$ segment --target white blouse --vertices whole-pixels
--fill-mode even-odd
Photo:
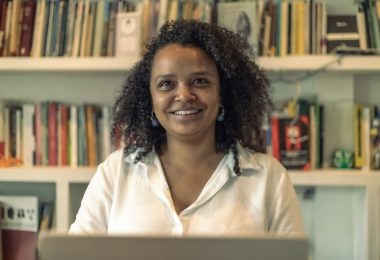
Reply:
[[[228,153],[224,157],[194,203],[178,214],[175,210],[168,185],[165,178],[159,158],[154,150],[136,164],[132,163],[137,153],[124,156],[122,150],[112,153],[104,162],[100,164],[85,193],[75,221],[70,228],[70,233],[145,234],[152,233],[180,235],[197,234],[206,234],[259,233],[272,232],[282,234],[296,234],[303,233],[303,226],[298,201],[293,186],[284,168],[273,157],[259,153],[252,153],[238,145],[240,167],[242,172],[242,176],[236,176],[233,171],[233,153]]]

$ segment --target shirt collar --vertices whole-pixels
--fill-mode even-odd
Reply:
[[[237,144],[239,163],[239,167],[242,169],[250,170],[249,169],[259,170],[263,167],[262,166],[254,155],[249,149],[245,148],[244,148],[239,144]],[[155,149],[151,149],[153,150],[140,160],[137,162],[146,165],[152,165],[154,164],[154,160],[157,155]],[[134,163],[135,158],[137,157],[138,153],[138,152],[142,150],[139,148],[138,150],[131,154],[127,155],[124,161],[128,163]],[[232,173],[233,171],[234,161],[232,152],[231,149],[227,155],[227,160],[228,160],[227,164],[231,171]]]

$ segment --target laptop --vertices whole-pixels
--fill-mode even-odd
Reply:
[[[306,260],[308,256],[308,243],[306,237],[298,236],[300,237],[262,236],[187,236],[183,237],[175,236],[137,236],[113,235],[109,236],[105,235],[74,235],[47,233],[42,233],[39,238],[38,253],[38,259],[43,260],[98,260],[102,259],[113,260],[193,260],[289,260]]]

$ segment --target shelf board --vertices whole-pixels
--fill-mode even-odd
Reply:
[[[59,57],[34,58],[24,57],[4,57],[0,58],[0,71],[11,71],[15,72],[20,71],[28,71],[32,72],[41,71],[81,72],[87,71],[100,72],[98,71],[113,72],[124,72],[131,68],[141,57],[137,55],[126,57],[85,57],[81,58]],[[338,56],[331,55],[319,56],[321,55],[307,56],[266,57],[259,57],[257,60],[258,64],[265,70],[274,72],[283,71],[310,71],[319,69],[325,65],[337,60]],[[327,69],[328,71],[367,72],[380,72],[380,56],[346,56],[339,62],[335,63]]]
[[[339,56],[331,55],[317,55],[313,56],[309,56],[297,56],[275,57],[262,57],[258,59],[258,63],[264,70],[276,72],[281,71],[310,71],[317,70],[323,67],[328,64],[334,63],[326,69],[327,71],[354,72],[380,72],[380,56],[344,56],[338,63]]]
[[[136,55],[137,56],[121,57],[96,57],[80,58],[58,57],[37,58],[19,57],[8,57],[0,58],[0,71],[30,71],[34,72],[39,71],[50,71],[73,72],[98,71],[106,71],[111,72],[126,71],[131,68],[138,61],[140,57]]]
[[[70,183],[88,183],[96,171],[96,168],[92,167],[81,167],[77,168],[63,167],[15,167],[11,168],[0,168],[0,182],[51,182],[53,183],[62,181]],[[380,171],[373,171],[349,170],[321,169],[323,170],[303,171],[289,171],[290,177],[295,186],[301,186],[313,185],[320,186],[344,186],[363,187],[367,185],[376,184],[380,185]]]
[[[93,175],[96,171],[96,167],[80,167],[76,168],[66,167],[13,167],[9,168],[0,168],[0,182],[51,182],[53,183],[61,181],[66,181],[70,183],[85,183],[89,182]]]
[[[346,186],[363,187],[369,185],[375,184],[380,185],[380,172],[378,171],[347,170],[333,169],[318,169],[320,170],[304,171],[289,171],[290,177],[294,185],[299,186],[315,185],[316,186]]]

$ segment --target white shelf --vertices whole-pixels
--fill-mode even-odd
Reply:
[[[96,168],[92,167],[80,167],[76,168],[64,167],[13,167],[9,168],[0,168],[0,182],[36,182],[47,183],[51,182],[54,183],[58,182],[77,183],[88,183],[96,171]]]
[[[344,186],[363,187],[376,184],[380,185],[380,171],[372,171],[352,170],[322,169],[324,170],[302,171],[289,171],[290,176],[292,181],[294,185],[299,186],[315,185],[318,186]]]
[[[136,55],[137,56],[132,56],[119,58],[111,57],[96,57],[80,58],[58,57],[39,58],[19,57],[9,57],[0,58],[0,71],[15,71],[13,72],[22,71],[63,71],[61,72],[70,71],[74,72],[95,71],[97,72],[102,71],[109,72],[126,71],[131,68],[138,61],[140,57]]]
[[[279,71],[310,71],[319,69],[339,59],[339,56],[328,55],[323,56],[290,56],[278,58],[274,57],[263,57],[258,59],[258,63],[263,69],[274,72]],[[338,62],[334,63],[328,67],[327,71],[354,72],[380,72],[380,56],[345,56]]]
[[[40,71],[58,71],[65,72],[70,71],[74,72],[95,71],[115,72],[126,71],[131,68],[140,58],[138,55],[127,57],[90,57],[80,58],[58,57],[37,58],[21,57],[8,57],[0,58],[0,71],[29,71],[33,72]],[[298,56],[276,57],[261,57],[257,59],[258,64],[264,69],[268,71],[310,71],[318,69],[338,59],[338,56],[328,55],[324,56]],[[328,71],[355,72],[380,72],[380,56],[346,56],[339,62],[335,63],[327,69]]]
[[[63,167],[14,167],[12,168],[0,168],[0,182],[61,182],[61,181],[69,183],[88,183],[96,171],[96,168],[92,167],[81,167],[77,168]],[[343,186],[365,186],[377,183],[380,185],[380,171],[372,171],[366,172],[359,170],[348,170],[322,169],[324,170],[302,171],[289,171],[292,182],[297,186],[308,185]]]

